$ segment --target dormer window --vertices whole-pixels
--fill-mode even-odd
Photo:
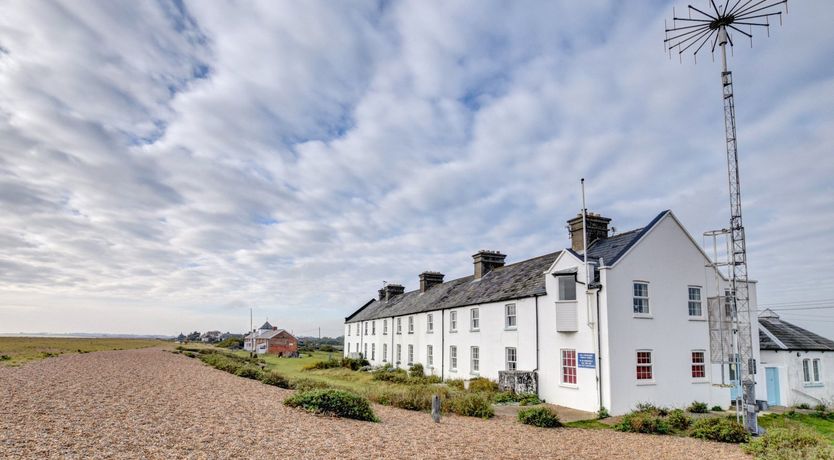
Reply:
[[[571,275],[571,276],[557,276],[558,284],[558,301],[576,301],[576,281],[575,276]]]

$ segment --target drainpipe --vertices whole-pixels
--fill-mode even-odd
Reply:
[[[445,310],[441,310],[441,381],[445,380]]]
[[[539,295],[534,296],[535,304],[535,313],[536,347],[536,367],[534,371],[537,373],[539,369],[540,350],[539,337],[539,303],[538,301]],[[538,377],[537,380],[537,384],[536,388],[538,397],[540,394],[540,386],[538,383]]]
[[[603,394],[602,371],[601,348],[600,302],[599,297],[602,286],[596,290],[596,330],[597,334],[596,341],[597,363],[597,380],[599,400],[599,404],[600,410],[603,406]],[[600,265],[602,265],[602,260],[600,260]]]
[[[395,330],[394,319],[396,319],[392,316],[391,318],[392,320],[389,331],[390,331],[391,335],[391,345],[390,354],[388,358],[389,359],[390,359],[389,363],[393,363],[394,361],[393,356],[394,358],[394,348]]]

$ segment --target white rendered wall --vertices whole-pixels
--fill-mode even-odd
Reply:
[[[709,330],[706,318],[707,298],[714,293],[714,277],[706,271],[704,256],[672,217],[667,215],[613,267],[605,269],[603,295],[606,305],[608,337],[606,344],[611,356],[603,370],[609,411],[613,414],[621,414],[631,410],[638,402],[651,402],[666,406],[683,407],[696,400],[727,408],[729,400],[729,389],[716,386],[710,382],[720,380],[720,366],[707,366],[707,380],[698,380],[691,378],[690,363],[691,350],[704,350],[709,361]],[[633,281],[649,282],[649,302],[651,314],[648,318],[635,317],[633,310]],[[650,382],[638,381],[636,377],[636,350],[652,350],[654,379]],[[704,318],[690,318],[688,314],[688,286],[702,287]]]
[[[761,380],[764,380],[765,367],[775,367],[779,369],[780,403],[784,406],[794,406],[805,403],[811,406],[822,403],[828,405],[834,403],[834,353],[825,353],[817,351],[806,352],[802,351],[780,351],[762,350],[761,355]],[[812,383],[804,383],[802,359],[821,359],[821,380],[819,384]],[[761,399],[766,399],[766,393],[759,395]]]

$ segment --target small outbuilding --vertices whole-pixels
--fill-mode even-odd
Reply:
[[[760,377],[766,380],[768,405],[787,406],[796,406],[804,403],[813,406],[819,404],[831,405],[834,401],[834,341],[821,336],[783,320],[772,310],[767,309],[759,317],[759,332],[761,355],[761,363],[765,375]]]
[[[251,332],[244,337],[244,349],[248,351],[254,351],[260,354],[271,354],[281,356],[293,356],[297,354],[298,350],[298,341],[292,334],[285,330],[273,326],[267,321],[257,330]]]

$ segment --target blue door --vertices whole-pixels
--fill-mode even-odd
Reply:
[[[780,400],[780,396],[779,377],[778,368],[772,367],[765,368],[766,372],[767,397],[768,405],[775,406],[781,405]]]

